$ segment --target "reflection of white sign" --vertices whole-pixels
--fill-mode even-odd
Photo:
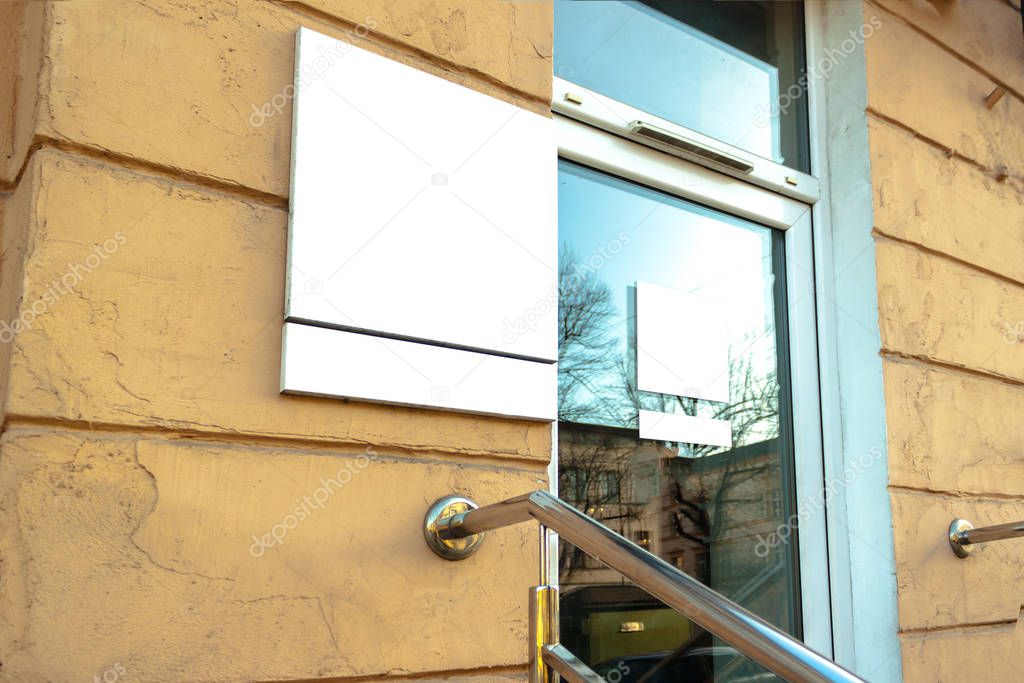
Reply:
[[[643,391],[723,402],[729,402],[728,330],[721,305],[709,299],[675,289],[637,281],[636,297],[637,389]],[[639,410],[639,436],[648,439],[728,447],[732,446],[731,423],[726,420]]]
[[[729,421],[710,418],[698,417],[680,414],[670,414],[644,410],[639,410],[639,430],[641,438],[663,441],[690,443],[726,447],[732,447],[731,425]]]
[[[639,390],[722,402],[729,402],[728,331],[721,305],[709,299],[678,290],[642,282],[636,282],[637,385]]]

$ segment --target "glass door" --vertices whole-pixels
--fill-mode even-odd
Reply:
[[[569,161],[561,161],[559,177],[559,489],[561,497],[633,541],[790,633],[801,636],[799,573],[795,542],[775,542],[796,507],[790,404],[785,241],[781,232]],[[700,680],[731,665],[732,675],[714,680],[747,680],[764,672],[637,588],[621,582],[617,574],[563,542],[559,556],[562,642],[606,677],[616,670],[624,680],[635,680],[674,654],[653,680]]]
[[[802,4],[797,2],[582,2],[555,0],[553,109],[559,116],[559,349],[557,481],[561,498],[824,654],[832,654],[825,531],[810,206],[818,199],[817,180],[809,175]],[[567,543],[558,550],[562,641],[609,681],[768,681],[775,677]]]

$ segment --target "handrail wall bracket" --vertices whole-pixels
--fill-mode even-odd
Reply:
[[[972,550],[971,545],[963,543],[965,532],[974,528],[972,524],[967,520],[956,518],[950,524],[948,537],[950,546],[957,557],[962,558],[968,557]]]
[[[455,535],[449,532],[453,518],[461,520],[461,514],[478,509],[478,505],[470,499],[455,495],[449,495],[436,500],[428,509],[424,519],[423,532],[426,543],[434,553],[447,560],[456,561],[468,558],[477,551],[484,539],[484,532],[465,536]]]
[[[965,519],[957,518],[951,522],[948,532],[948,540],[951,548],[958,558],[965,558],[969,556],[973,545],[1016,538],[1024,537],[1024,521],[981,527],[975,527]]]

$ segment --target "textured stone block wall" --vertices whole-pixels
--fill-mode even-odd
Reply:
[[[551,448],[550,425],[278,395],[286,245],[291,108],[295,28],[305,25],[535,111],[547,111],[551,75],[551,7],[539,2],[287,2],[196,0],[112,3],[85,1],[1,3],[0,92],[11,107],[0,112],[2,239],[0,319],[20,322],[16,335],[0,331],[0,375],[4,424],[0,452],[0,680],[25,681],[277,680],[346,677],[505,680],[524,678],[527,587],[536,579],[536,545],[527,526],[494,535],[473,560],[453,566],[431,555],[418,529],[427,504],[452,490],[489,502],[544,486]]]
[[[1024,228],[1024,44],[1018,0],[878,0],[864,3],[865,15],[877,14],[882,26],[866,44],[869,128],[879,306],[887,418],[890,497],[892,503],[900,631],[905,681],[1024,679],[1019,653],[1024,643],[1024,623],[1018,619],[1024,599],[1024,543],[1012,541],[980,547],[968,561],[955,559],[945,540],[946,527],[955,515],[981,525],[1024,519]],[[989,110],[985,99],[999,86],[1007,91]]]

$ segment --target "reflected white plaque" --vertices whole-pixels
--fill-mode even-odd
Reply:
[[[643,282],[636,282],[636,297],[637,386],[638,390],[722,402],[729,402],[729,336],[725,313],[720,302],[679,290]]]
[[[729,421],[718,419],[639,410],[639,436],[643,439],[725,447],[730,449],[732,445],[731,425]]]

